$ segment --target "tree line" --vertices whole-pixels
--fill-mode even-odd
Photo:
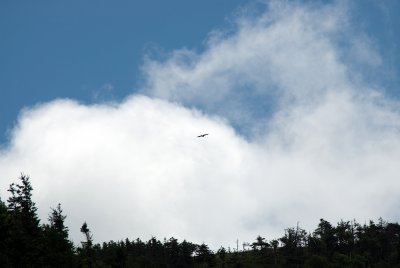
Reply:
[[[376,222],[372,221],[361,225],[355,221],[340,221],[335,226],[322,218],[316,229],[309,233],[298,226],[286,229],[282,237],[269,240],[259,235],[250,243],[245,243],[234,249],[222,247],[214,253],[205,243],[197,244],[186,241],[179,241],[172,237],[161,241],[154,237],[147,241],[143,241],[138,238],[134,240],[112,241],[94,244],[92,234],[87,223],[83,223],[81,229],[83,241],[79,245],[75,245],[70,241],[68,228],[65,224],[66,215],[64,214],[60,204],[51,209],[47,223],[41,224],[37,214],[37,208],[32,199],[32,187],[29,176],[21,174],[18,183],[12,183],[9,188],[10,196],[5,204],[0,198],[0,267],[140,267],[290,267],[330,267],[334,268],[400,267],[400,224],[390,223],[380,219]]]

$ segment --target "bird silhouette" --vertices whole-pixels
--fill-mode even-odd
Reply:
[[[196,137],[206,137],[204,136],[209,135],[207,132],[206,134],[202,134]]]

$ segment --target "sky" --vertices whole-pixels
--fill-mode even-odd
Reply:
[[[260,234],[270,240],[282,236],[285,228],[298,224],[308,231],[314,230],[321,217],[335,223],[342,219],[364,221],[381,217],[389,221],[399,221],[400,171],[399,35],[398,1],[239,1],[151,1],[71,1],[56,4],[51,1],[28,2],[2,1],[0,5],[0,108],[0,198],[6,200],[8,187],[22,173],[30,176],[34,189],[33,196],[44,224],[51,209],[61,202],[72,239],[76,244],[84,238],[78,231],[85,220],[97,242],[129,238],[174,237],[199,243],[205,242],[213,248],[235,245],[236,240],[251,242]],[[203,133],[211,134],[202,139],[196,137]]]

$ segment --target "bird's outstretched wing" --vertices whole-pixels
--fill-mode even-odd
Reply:
[[[209,135],[207,132],[206,134],[202,134],[196,137],[206,137],[204,136]]]

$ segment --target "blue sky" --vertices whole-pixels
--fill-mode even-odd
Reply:
[[[98,101],[95,92],[101,92],[105,85],[112,84],[114,88],[111,92],[105,91],[103,98],[123,98],[134,91],[143,57],[146,53],[167,53],[171,50],[184,47],[200,49],[209,32],[228,23],[228,19],[238,6],[248,2],[244,0],[221,1],[217,4],[213,1],[162,1],[158,0],[142,1],[120,1],[116,3],[102,1],[68,1],[55,3],[54,1],[1,1],[0,6],[0,32],[2,41],[0,45],[0,80],[2,96],[1,101],[1,116],[0,120],[1,142],[5,142],[5,131],[13,126],[21,108],[57,98],[71,98],[86,102]]]
[[[284,229],[298,223],[307,230],[313,230],[321,217],[333,222],[343,219],[356,219],[361,222],[382,217],[390,221],[399,221],[400,158],[399,45],[399,1],[249,1],[152,1],[70,1],[59,4],[49,1],[24,2],[2,1],[0,5],[0,108],[0,197],[5,200],[8,186],[22,172],[31,176],[35,191],[34,196],[42,221],[46,221],[49,208],[61,203],[66,213],[72,239],[77,243],[81,240],[80,225],[87,220],[97,242],[128,238],[173,237],[201,243],[205,241],[215,248],[232,245],[237,240],[250,242],[258,235],[268,234],[270,239],[282,234]],[[197,134],[210,133],[206,138],[198,139]]]
[[[209,33],[213,30],[229,26],[232,18],[241,6],[255,3],[247,0],[213,1],[162,1],[158,0],[144,1],[120,1],[116,3],[102,1],[67,1],[59,3],[52,1],[1,1],[0,6],[0,32],[2,41],[0,45],[0,80],[1,92],[0,143],[6,142],[7,134],[16,122],[17,116],[22,108],[58,98],[71,98],[87,103],[102,101],[110,99],[120,100],[136,90],[141,78],[139,71],[145,54],[161,55],[184,47],[201,51]],[[366,33],[384,60],[383,71],[374,69],[366,75],[373,77],[373,83],[380,82],[388,93],[396,97],[399,95],[399,66],[400,20],[397,15],[400,5],[398,1],[349,1],[352,15],[351,19],[355,29]]]

